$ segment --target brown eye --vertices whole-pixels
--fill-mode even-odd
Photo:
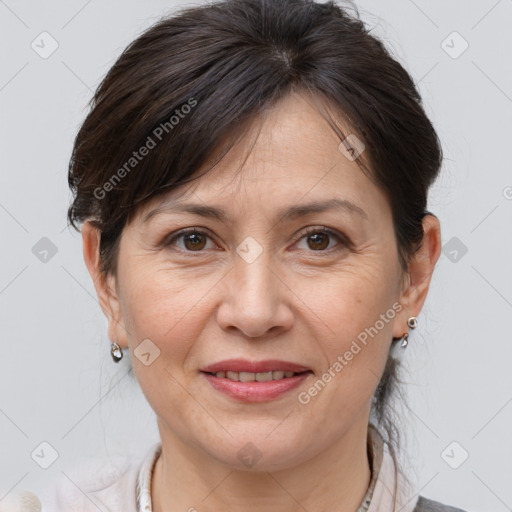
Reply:
[[[327,248],[329,244],[329,236],[325,233],[315,233],[308,236],[309,247],[314,250],[323,250]]]
[[[200,252],[206,248],[209,237],[207,233],[193,229],[188,230],[183,230],[175,234],[165,245],[167,246],[178,245],[178,248],[186,252]],[[182,244],[176,244],[176,241],[182,241]]]
[[[202,234],[194,233],[190,233],[192,234],[187,234],[183,236],[184,242],[185,247],[189,250],[196,251],[194,250],[199,250],[203,249],[205,245],[206,239]]]
[[[342,248],[349,246],[349,242],[344,236],[326,228],[323,229],[315,228],[308,230],[299,240],[299,244],[304,239],[306,239],[307,249],[317,252],[326,252],[331,249],[336,248],[336,244]],[[336,242],[337,240],[338,244],[331,242]]]

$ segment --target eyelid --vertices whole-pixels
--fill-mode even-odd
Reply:
[[[345,234],[331,228],[324,226],[312,226],[314,227],[309,227],[299,233],[294,239],[294,244],[310,234],[315,233],[324,233],[330,236],[337,238],[341,245],[349,248],[352,247],[352,242]],[[184,228],[172,233],[170,236],[165,238],[162,245],[167,246],[173,244],[175,240],[185,235],[192,233],[206,236],[212,240],[215,244],[213,233],[208,228],[198,227],[187,227],[189,228]],[[309,251],[312,252],[325,253],[336,249],[336,246],[329,249],[318,251]],[[205,251],[203,250],[199,251],[184,251],[187,253],[200,253]]]
[[[306,236],[313,233],[325,233],[330,236],[337,238],[341,244],[349,248],[351,248],[353,245],[351,241],[345,234],[331,228],[324,226],[313,226],[305,229],[305,231],[301,231],[299,235],[295,239],[295,243],[296,243]],[[336,246],[326,250],[320,251],[310,251],[312,252],[325,253],[336,249]]]
[[[214,242],[214,237],[212,232],[209,229],[201,227],[187,227],[189,228],[184,228],[170,234],[169,236],[165,237],[162,243],[163,246],[169,246],[174,243],[174,241],[183,236],[189,234],[195,234],[207,236],[209,238]],[[205,251],[184,251],[188,253],[193,253],[195,252],[200,253]],[[180,251],[183,249],[179,249]]]

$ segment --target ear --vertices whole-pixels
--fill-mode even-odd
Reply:
[[[393,337],[400,338],[408,331],[407,321],[409,317],[413,316],[417,317],[421,311],[428,292],[434,268],[437,262],[441,252],[441,239],[440,224],[438,218],[431,214],[427,214],[422,221],[424,234],[422,243],[419,249],[412,258],[408,266],[408,271],[405,280],[405,284],[402,290],[399,301],[403,308],[396,316],[393,326]]]
[[[100,270],[100,259],[99,255],[100,241],[100,231],[87,220],[82,226],[83,255],[86,265],[93,280],[94,284],[101,308],[107,319],[108,323],[108,336],[111,341],[115,341],[123,348],[127,348],[127,338],[122,315],[116,284],[116,277],[111,274],[106,274]]]

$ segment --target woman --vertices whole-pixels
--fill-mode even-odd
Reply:
[[[105,479],[92,472],[88,481],[58,489],[54,510],[193,511],[459,511],[418,495],[398,466],[399,443],[387,403],[397,379],[398,358],[418,320],[441,249],[439,220],[426,209],[428,189],[438,174],[442,159],[440,144],[410,76],[358,19],[334,4],[295,0],[228,0],[187,10],[158,22],[127,47],[95,93],[92,109],[76,137],[68,181],[75,196],[68,217],[74,227],[82,222],[84,257],[108,323],[112,358],[117,362],[129,351],[135,376],[156,415],[161,440],[144,459]]]

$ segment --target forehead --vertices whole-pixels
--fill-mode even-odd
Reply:
[[[145,220],[155,207],[187,202],[223,205],[227,210],[239,207],[259,207],[261,211],[271,208],[276,209],[286,204],[315,202],[333,199],[349,202],[361,209],[377,212],[388,206],[383,194],[361,169],[357,162],[347,158],[346,152],[340,151],[340,139],[310,99],[298,94],[291,94],[281,100],[253,123],[246,133],[212,169],[192,182],[155,199],[146,205],[139,217]],[[345,126],[341,128],[347,136],[351,131]],[[204,167],[195,174],[204,174]]]

